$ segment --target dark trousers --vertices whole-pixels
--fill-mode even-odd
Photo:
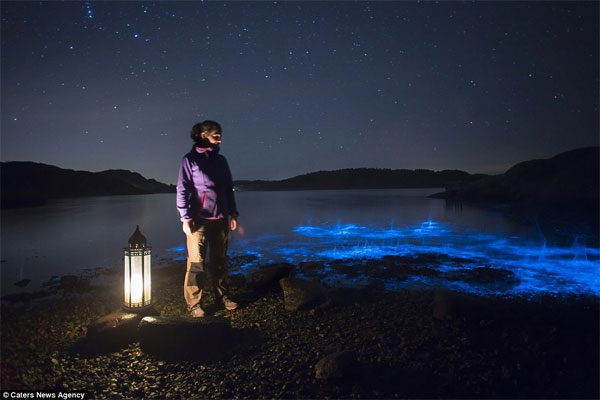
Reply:
[[[208,287],[216,295],[225,292],[222,283],[227,274],[227,252],[229,232],[229,224],[228,217],[214,220],[202,219],[193,221],[192,234],[187,236],[187,255],[188,253],[186,272],[184,280],[184,297],[189,309],[200,302],[203,289]],[[207,250],[209,258],[206,260]]]

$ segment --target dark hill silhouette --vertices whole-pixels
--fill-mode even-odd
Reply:
[[[154,179],[146,179],[141,174],[127,170],[117,169],[113,170],[112,169],[95,173],[99,176],[107,177],[111,179],[117,179],[145,192],[146,193],[157,193],[170,192],[175,190],[174,185],[167,185],[159,182]],[[166,185],[170,189],[164,190]]]
[[[430,197],[463,201],[482,202],[535,203],[562,202],[569,201],[598,202],[599,196],[599,186],[600,154],[599,147],[585,147],[561,153],[551,158],[526,161],[517,164],[507,170],[504,174],[486,177],[478,181],[446,186],[446,191]]]
[[[118,195],[126,195],[175,192],[175,186],[161,183],[153,179],[146,179],[138,173],[125,170],[108,170],[100,172],[77,171],[40,163],[28,162],[2,162],[0,166],[1,200],[2,208],[42,205],[48,198]]]
[[[456,184],[480,179],[488,175],[477,174],[473,175],[463,171],[453,170],[434,171],[425,169],[408,170],[404,169],[396,169],[359,168],[355,169],[345,169],[330,171],[321,171],[309,173],[278,181],[253,180],[235,181],[236,188],[240,190],[310,190],[333,189],[365,189],[388,188],[412,188],[445,187],[450,184]]]

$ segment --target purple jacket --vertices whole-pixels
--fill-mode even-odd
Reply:
[[[203,149],[195,147],[183,157],[178,175],[176,204],[182,221],[198,218],[212,219],[238,215],[234,196],[232,176],[226,158],[218,153],[220,149]]]

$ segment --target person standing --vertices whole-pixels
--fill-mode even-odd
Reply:
[[[205,313],[200,304],[203,289],[208,282],[216,297],[220,298],[226,310],[235,310],[239,305],[229,297],[222,282],[227,275],[227,253],[229,230],[236,230],[238,214],[233,189],[233,181],[229,166],[225,157],[219,153],[222,136],[221,124],[208,120],[196,124],[192,127],[191,134],[194,145],[189,153],[184,155],[180,166],[177,187],[176,203],[187,242],[187,262],[184,283],[184,297],[190,314],[195,317],[203,317]],[[208,251],[209,259],[205,259]]]

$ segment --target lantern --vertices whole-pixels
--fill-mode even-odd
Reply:
[[[135,231],[129,239],[128,247],[124,248],[124,307],[129,310],[142,309],[151,305],[151,247],[146,245],[146,239],[141,233],[138,225]]]

